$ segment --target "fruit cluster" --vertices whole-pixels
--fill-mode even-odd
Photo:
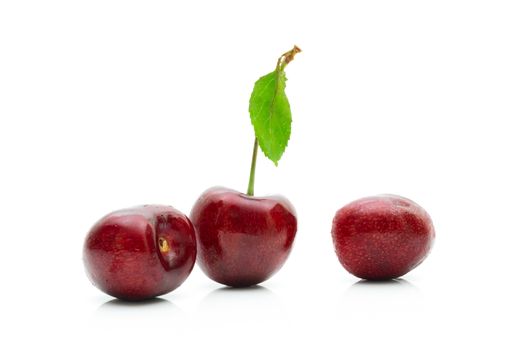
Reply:
[[[290,254],[297,230],[297,220],[294,206],[282,196],[254,197],[255,168],[258,146],[276,165],[286,148],[291,129],[291,114],[288,101],[284,92],[286,79],[284,69],[300,50],[297,46],[279,57],[275,71],[260,78],[255,84],[250,101],[250,114],[256,136],[254,145],[248,190],[246,194],[220,187],[211,188],[202,194],[192,209],[190,218],[170,206],[148,205],[112,212],[97,222],[87,235],[84,246],[83,257],[87,273],[92,283],[107,294],[126,300],[142,300],[168,293],[182,284],[189,275],[196,261],[207,276],[219,283],[234,287],[245,287],[258,284],[266,280],[281,268]],[[336,254],[346,270],[359,278],[377,280],[397,278],[405,274],[421,263],[430,251],[435,235],[430,217],[420,206],[408,199],[393,194],[360,199],[340,208],[334,218],[331,231]]]

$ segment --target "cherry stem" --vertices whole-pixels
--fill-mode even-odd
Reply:
[[[294,59],[295,55],[301,52],[301,49],[295,45],[294,45],[293,49],[290,50],[281,55],[278,60],[276,70],[279,71],[283,71],[286,66],[287,65]]]
[[[295,45],[292,49],[288,51],[281,55],[277,61],[276,69],[277,73],[283,71],[286,66],[292,61],[297,53],[301,52],[301,49]],[[258,147],[258,141],[256,136],[254,143],[253,153],[251,166],[247,194],[249,196],[253,196],[254,194],[255,175],[256,163]]]
[[[257,138],[255,138],[253,152],[251,167],[250,171],[249,182],[248,186],[247,195],[252,196],[254,195],[255,172],[256,167],[256,163],[258,147],[258,142]]]

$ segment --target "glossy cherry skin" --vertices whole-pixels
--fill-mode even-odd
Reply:
[[[297,222],[295,210],[289,201],[281,196],[261,197],[250,196],[225,188],[217,187],[210,189],[203,193],[194,206],[190,216],[196,231],[198,250],[198,264],[208,277],[219,283],[234,287],[244,287],[254,285],[265,281],[283,266],[291,250],[297,229]]]
[[[196,259],[196,242],[194,229],[189,219],[184,215],[170,206],[149,205],[136,207],[113,212],[104,217],[95,224],[88,234],[84,243],[83,258],[87,274],[93,284],[106,293],[117,298],[128,300],[142,300],[158,296],[170,292],[182,284],[191,272]]]
[[[332,236],[336,253],[340,262],[346,270],[359,278],[373,280],[383,280],[397,278],[409,272],[421,263],[429,253],[435,238],[435,231],[430,217],[423,208],[411,200],[396,195],[382,195],[357,200],[341,208],[334,217],[332,228]]]

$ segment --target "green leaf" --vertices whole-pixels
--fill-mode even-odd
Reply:
[[[277,164],[284,152],[291,134],[291,112],[289,102],[285,93],[286,79],[285,71],[277,69],[256,81],[250,100],[249,107],[249,111],[251,119],[259,145],[265,156]]]

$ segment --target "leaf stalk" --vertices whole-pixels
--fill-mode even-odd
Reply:
[[[256,136],[254,143],[252,159],[249,178],[247,193],[248,196],[254,196],[255,174],[257,157],[258,149],[258,140]],[[276,71],[278,72],[284,71],[284,69],[294,58],[296,54],[301,52],[301,49],[294,44],[294,47],[280,56],[277,61]]]

